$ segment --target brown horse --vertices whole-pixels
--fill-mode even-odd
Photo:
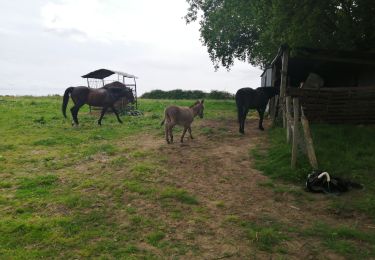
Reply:
[[[161,125],[165,124],[165,134],[166,140],[168,144],[172,142],[173,144],[173,135],[172,130],[175,125],[179,125],[184,127],[183,133],[181,137],[181,144],[182,142],[187,130],[189,131],[190,137],[192,140],[193,138],[191,131],[191,124],[195,116],[199,115],[200,118],[203,118],[204,104],[204,100],[201,101],[197,100],[191,107],[170,106],[166,108],[164,113],[165,115],[164,119],[161,123]],[[171,142],[169,139],[170,136]]]
[[[115,109],[114,104],[117,101],[122,98],[126,98],[130,103],[134,102],[134,96],[132,90],[123,84],[119,82],[115,82],[108,84],[101,88],[96,89],[90,88],[83,86],[74,87],[70,87],[66,89],[63,97],[62,112],[66,119],[66,110],[69,99],[69,94],[72,99],[75,105],[70,109],[75,124],[78,125],[78,117],[77,117],[79,109],[85,104],[87,104],[91,106],[102,107],[101,115],[98,121],[99,126],[100,125],[103,117],[108,108],[111,108],[115,114],[117,118],[119,123],[122,123],[117,110]]]

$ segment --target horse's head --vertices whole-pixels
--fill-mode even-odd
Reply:
[[[194,103],[195,104],[190,107],[193,108],[194,111],[196,115],[197,115],[201,118],[203,118],[204,106],[204,100],[202,99],[201,101],[199,100]]]
[[[127,87],[111,87],[106,89],[112,93],[112,95],[114,95],[116,100],[124,97],[131,103],[133,103],[135,100],[132,89],[131,89]]]
[[[125,89],[124,87],[124,96],[130,103],[134,103],[135,99],[132,89],[126,87]]]
[[[264,93],[265,93],[268,98],[271,98],[277,95],[279,95],[280,91],[281,90],[277,87],[261,87],[256,89]]]

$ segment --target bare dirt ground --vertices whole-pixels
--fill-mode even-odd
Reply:
[[[366,217],[352,213],[344,214],[328,209],[329,197],[318,194],[305,194],[302,186],[273,182],[287,190],[295,190],[297,195],[289,192],[277,192],[273,189],[260,184],[270,182],[269,178],[254,168],[250,152],[251,148],[261,149],[267,147],[267,134],[257,129],[257,119],[248,119],[245,136],[238,134],[237,122],[233,120],[214,121],[206,120],[194,122],[193,133],[195,139],[191,140],[186,135],[184,144],[179,143],[180,130],[175,129],[174,134],[176,142],[170,145],[166,144],[165,140],[159,137],[144,137],[140,149],[153,150],[166,158],[167,173],[158,181],[164,184],[176,186],[196,196],[202,206],[202,211],[197,213],[191,212],[193,217],[188,220],[184,219],[166,220],[172,232],[168,235],[170,240],[185,241],[198,248],[198,253],[189,252],[183,257],[188,258],[215,259],[227,258],[236,259],[273,259],[283,257],[289,259],[343,259],[338,254],[325,250],[321,250],[320,242],[317,238],[301,236],[299,232],[288,232],[288,239],[283,240],[279,246],[283,248],[285,252],[281,254],[276,251],[259,250],[256,245],[256,240],[261,239],[257,233],[252,240],[238,222],[255,223],[263,227],[264,223],[282,225],[282,229],[301,230],[310,227],[313,222],[318,220],[328,224],[345,224],[366,230],[371,222]],[[143,210],[145,214],[161,215],[166,214],[162,209],[145,201],[138,201],[139,205],[143,205]],[[265,129],[269,128],[269,122],[265,122]]]

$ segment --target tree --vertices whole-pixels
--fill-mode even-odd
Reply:
[[[233,99],[233,94],[223,91],[212,90],[209,94],[200,90],[185,90],[177,89],[175,90],[166,91],[160,90],[153,90],[149,92],[144,93],[141,97],[143,98],[152,99],[201,99],[205,98],[210,99],[216,99],[220,100],[229,99]]]
[[[187,0],[189,8],[185,17],[187,24],[199,20],[201,40],[208,50],[210,57],[216,68],[222,65],[228,69],[232,66],[235,58],[246,62],[263,67],[270,63],[278,51],[279,46],[286,43],[291,47],[305,47],[327,49],[356,50],[363,51],[375,51],[375,1],[371,0]]]

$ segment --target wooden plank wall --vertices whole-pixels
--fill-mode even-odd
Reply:
[[[287,96],[299,97],[302,106],[306,116],[310,122],[318,122],[344,124],[375,124],[375,86],[373,87],[346,87],[324,88],[315,89],[311,88],[287,88]]]

